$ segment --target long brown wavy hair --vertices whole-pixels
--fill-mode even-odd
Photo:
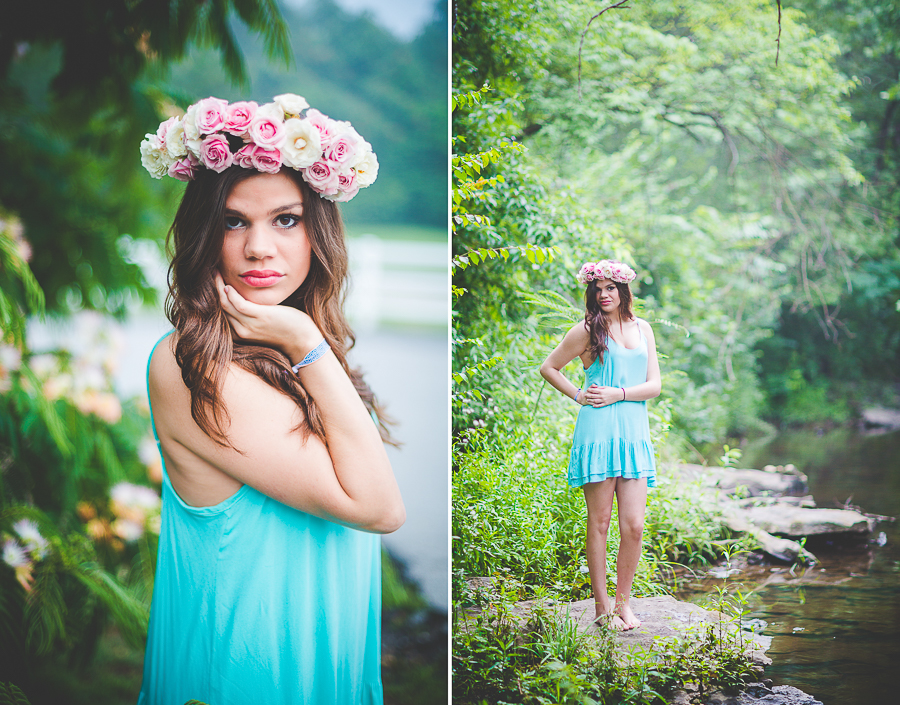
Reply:
[[[324,424],[314,401],[291,370],[291,362],[280,350],[233,340],[230,326],[222,309],[214,279],[224,242],[226,201],[234,186],[259,172],[234,165],[221,173],[202,168],[188,184],[166,241],[172,258],[169,270],[169,289],[165,313],[178,332],[174,353],[184,381],[191,394],[191,414],[198,426],[218,444],[234,448],[223,431],[229,417],[219,394],[227,369],[232,362],[252,373],[297,403],[305,418],[295,430],[325,439]],[[382,440],[393,443],[385,417],[359,371],[350,369],[345,358],[356,339],[343,314],[348,260],[342,220],[338,205],[317,195],[294,169],[283,169],[301,191],[303,203],[302,219],[312,253],[309,274],[297,290],[282,303],[307,313],[322,332],[368,410],[376,415]]]
[[[587,285],[585,296],[586,311],[584,324],[589,334],[589,348],[592,358],[598,358],[602,366],[604,354],[608,350],[607,340],[609,336],[609,330],[610,318],[602,311],[598,298],[598,280],[591,280]],[[619,318],[623,323],[634,319],[632,304],[633,297],[628,283],[613,282],[618,290],[620,301],[618,309]]]

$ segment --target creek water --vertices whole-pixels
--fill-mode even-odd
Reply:
[[[750,592],[745,619],[761,619],[768,623],[762,633],[774,637],[768,654],[774,661],[765,671],[777,684],[794,685],[828,705],[856,705],[897,702],[897,682],[900,665],[900,523],[880,522],[871,536],[856,540],[810,540],[806,546],[821,560],[818,565],[808,568],[773,565],[742,566],[741,572],[727,578],[726,590]],[[792,463],[808,475],[810,492],[820,507],[836,507],[848,501],[869,513],[900,517],[900,431],[866,436],[853,429],[840,429],[824,433],[792,431],[746,449],[739,465],[747,468]],[[696,579],[683,583],[680,597],[700,604],[723,586],[723,580],[700,574]]]

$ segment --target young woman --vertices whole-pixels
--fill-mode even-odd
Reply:
[[[190,107],[183,118],[166,120],[141,146],[151,176],[169,175],[189,181],[170,233],[174,247],[167,314],[176,329],[156,344],[147,369],[151,417],[164,463],[162,522],[140,705],[170,705],[196,699],[206,703],[381,703],[380,656],[380,534],[396,530],[405,520],[404,507],[383,446],[384,427],[376,425],[377,409],[360,375],[348,368],[345,355],[354,340],[341,309],[347,257],[338,205],[374,180],[377,163],[369,145],[349,126],[310,110],[300,96],[286,95],[265,106],[208,99]]]
[[[585,321],[573,326],[541,366],[541,374],[553,387],[582,405],[576,424],[568,472],[568,485],[583,488],[588,514],[586,552],[595,604],[595,621],[606,620],[615,630],[629,630],[641,625],[630,605],[630,593],[640,554],[647,488],[655,486],[655,463],[645,402],[661,393],[660,374],[653,333],[648,323],[633,316],[630,283],[636,275],[626,264],[608,260],[583,265],[578,275],[579,282],[587,284]],[[615,601],[611,604],[606,588],[606,545],[614,495],[618,504],[618,520],[621,536],[617,560]],[[583,388],[578,388],[560,372],[574,358],[579,357],[587,374]]]

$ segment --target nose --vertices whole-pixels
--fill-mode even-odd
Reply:
[[[246,239],[244,245],[244,253],[247,259],[254,260],[258,260],[273,256],[275,253],[273,234],[263,225],[254,224],[246,230]]]

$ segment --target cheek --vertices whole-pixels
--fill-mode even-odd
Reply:
[[[308,272],[310,265],[312,256],[311,245],[305,237],[303,240],[295,244],[289,255],[293,269],[298,272]]]
[[[242,247],[235,239],[227,240],[224,243],[220,254],[218,268],[226,283],[233,285],[237,281],[237,274],[239,274],[243,264]]]

